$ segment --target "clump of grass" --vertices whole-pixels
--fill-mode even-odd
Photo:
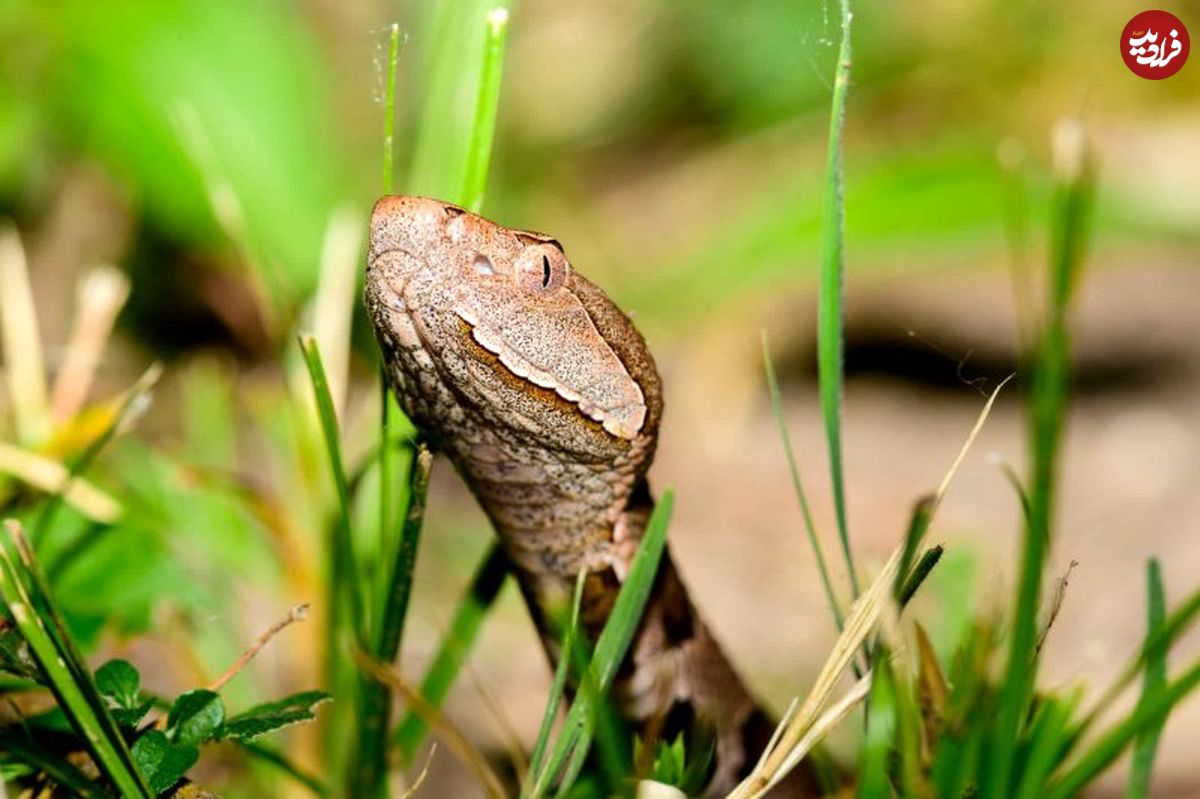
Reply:
[[[1166,651],[1200,611],[1200,591],[1168,614],[1157,564],[1148,566],[1148,639],[1117,681],[1084,713],[1081,692],[1040,690],[1036,685],[1041,646],[1056,611],[1042,606],[1048,556],[1053,540],[1057,474],[1069,397],[1071,301],[1082,276],[1095,171],[1079,125],[1065,122],[1055,133],[1054,200],[1050,222],[1050,251],[1039,311],[1023,308],[1022,319],[1032,319],[1032,329],[1021,330],[1023,384],[1031,460],[1028,482],[1009,472],[1024,512],[1018,580],[1005,620],[1007,638],[1000,637],[996,621],[978,621],[945,667],[937,660],[919,624],[899,624],[898,614],[940,555],[940,546],[915,557],[951,475],[931,498],[917,503],[905,542],[843,624],[781,418],[780,428],[809,537],[841,637],[807,701],[787,715],[753,774],[733,793],[735,797],[760,796],[779,782],[856,703],[865,702],[865,731],[860,743],[855,792],[865,798],[902,796],[1066,799],[1079,793],[1131,745],[1135,751],[1128,795],[1146,797],[1158,738],[1169,712],[1200,683],[1200,660],[1172,682],[1166,677]],[[859,595],[846,520],[840,448],[842,312],[843,304],[841,138],[850,63],[850,9],[842,0],[842,42],[833,89],[822,240],[818,329],[819,387],[827,437],[835,513],[852,594]],[[877,622],[883,627],[863,661],[868,671],[825,713],[835,677],[852,662],[851,652],[867,643]],[[1101,731],[1098,720],[1139,670],[1145,674],[1138,706]],[[1026,265],[1024,219],[1009,217],[1020,245],[1017,302],[1027,304],[1034,295]],[[778,417],[778,391],[767,355],[768,383]],[[996,674],[991,664],[1002,657],[1006,665]],[[882,580],[893,588],[889,596],[879,588]]]

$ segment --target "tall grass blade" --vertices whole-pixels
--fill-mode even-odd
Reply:
[[[401,34],[399,23],[392,23],[389,27],[389,43],[386,69],[387,81],[384,90],[384,118],[382,168],[382,179],[381,184],[384,196],[392,194],[395,176],[394,161],[395,150],[394,142],[397,72]]]
[[[574,652],[574,644],[579,632],[579,616],[583,590],[587,574],[586,570],[581,570],[575,586],[570,617],[563,635],[560,656],[536,741],[530,757],[529,772],[521,794],[525,796],[540,773],[553,725],[563,698],[567,678]]]
[[[331,534],[328,546],[331,562],[329,585],[330,594],[328,607],[330,634],[338,636],[336,641],[332,640],[329,654],[332,658],[339,650],[342,631],[349,632],[360,647],[366,643],[364,603],[355,573],[355,563],[351,517],[351,495],[341,452],[338,420],[317,343],[313,336],[301,335],[300,344],[312,385],[318,419],[324,441],[338,501],[336,524],[331,526]],[[350,610],[348,619],[343,619],[340,608],[344,605]]]
[[[1131,742],[1148,731],[1160,727],[1172,710],[1190,693],[1200,685],[1200,662],[1194,664],[1177,680],[1168,684],[1140,703],[1132,713],[1101,736],[1091,746],[1067,772],[1050,785],[1042,795],[1046,799],[1069,799],[1079,794],[1081,790],[1110,765]]]
[[[1135,744],[1127,794],[1128,799],[1144,799],[1149,796],[1153,765],[1162,728],[1161,723],[1145,731],[1137,740]],[[1166,614],[1165,590],[1163,585],[1160,562],[1152,558],[1147,564],[1147,640],[1151,639],[1164,626]],[[1159,650],[1148,657],[1145,666],[1142,693],[1139,704],[1146,704],[1153,695],[1164,688],[1167,683],[1166,650]]]
[[[1079,725],[1081,733],[1092,725],[1138,674],[1144,670],[1149,663],[1159,658],[1165,658],[1167,652],[1176,640],[1186,632],[1200,615],[1200,590],[1196,590],[1167,615],[1156,629],[1148,634],[1138,653],[1122,670],[1117,678],[1094,703],[1092,708]]]
[[[353,759],[354,749],[346,747],[347,739],[355,735],[357,696],[362,684],[347,656],[348,648],[366,651],[368,646],[362,582],[359,578],[354,549],[351,516],[351,495],[340,447],[338,420],[317,343],[312,337],[301,335],[300,345],[313,389],[316,412],[337,497],[335,518],[327,524],[324,622],[324,683],[327,690],[339,699],[323,728],[326,758],[335,783],[340,779],[354,781],[355,775],[344,767]]]
[[[1037,670],[1036,643],[1041,590],[1050,542],[1056,483],[1055,479],[1068,397],[1070,351],[1068,329],[1069,305],[1083,258],[1092,190],[1092,175],[1081,132],[1077,125],[1065,124],[1057,130],[1055,161],[1058,178],[1051,227],[1052,244],[1048,274],[1048,299],[1031,358],[1027,403],[1032,455],[1028,521],[1024,531],[1007,665],[1002,685],[983,795],[986,799],[1007,799],[1012,785],[1014,756],[1020,729],[1032,700]]]
[[[560,733],[542,771],[533,785],[532,796],[544,796],[553,780],[571,760],[572,764],[558,787],[560,794],[565,795],[569,789],[571,780],[565,778],[578,773],[577,765],[589,746],[598,705],[597,699],[606,694],[633,638],[655,580],[665,547],[667,530],[673,506],[673,493],[667,490],[660,499],[652,514],[641,542],[607,621],[598,639],[591,662]]]
[[[761,335],[763,361],[773,412],[784,449],[793,485],[802,514],[806,532],[814,555],[824,591],[839,633],[844,625],[844,616],[832,585],[823,550],[819,541],[793,449],[782,406],[782,397],[770,352],[767,330],[763,329]]]
[[[429,3],[423,10],[430,15],[428,23],[430,45],[423,71],[428,77],[424,84],[424,99],[419,110],[411,172],[406,186],[409,193],[460,201],[465,179],[476,103],[480,84],[485,28],[481,23],[494,4],[494,0],[460,0],[456,2]]]
[[[821,227],[821,245],[818,312],[818,370],[821,404],[827,438],[830,475],[839,537],[854,599],[860,594],[858,577],[854,562],[848,527],[841,446],[841,413],[844,347],[843,334],[843,299],[844,277],[843,241],[844,217],[841,149],[851,62],[851,14],[848,0],[840,0],[842,34],[834,80],[828,139],[823,220]]]
[[[380,621],[374,635],[371,656],[377,663],[392,664],[398,656],[407,612],[433,459],[428,449],[421,445],[416,454],[410,476],[408,491],[409,504],[384,593],[378,599],[377,606],[380,610]],[[387,732],[390,725],[392,694],[388,685],[364,673],[359,695],[358,731],[359,740],[352,759],[349,773],[354,785],[353,796],[389,796],[387,774]]]
[[[481,68],[475,106],[474,119],[470,135],[464,181],[461,198],[463,206],[474,212],[479,212],[482,207],[491,159],[500,91],[505,43],[509,11],[503,7],[497,7],[487,14]]]
[[[890,759],[897,730],[898,712],[895,679],[885,656],[877,661],[869,702],[870,711],[865,738],[862,748],[858,779],[859,783],[857,794],[858,799],[882,799],[893,795],[889,775]]]
[[[99,768],[111,781],[123,797],[154,797],[153,793],[135,766],[130,750],[93,681],[91,673],[73,643],[59,613],[54,606],[18,522],[10,520],[5,523],[5,537],[0,542],[0,592],[15,624],[30,647],[30,651],[45,675],[60,707],[83,740]]]
[[[462,599],[449,627],[421,684],[420,694],[430,707],[439,709],[454,682],[476,638],[483,620],[493,604],[509,573],[509,562],[499,545],[494,543],[483,559]],[[427,724],[420,714],[410,711],[402,719],[392,734],[391,743],[398,749],[403,763],[409,764],[423,742],[427,732]]]
[[[844,717],[855,703],[862,700],[868,693],[871,683],[869,674],[859,679],[851,693],[834,705],[839,712],[822,711],[828,703],[844,671],[849,667],[854,656],[875,628],[886,603],[891,602],[891,593],[902,553],[902,546],[898,546],[864,594],[851,607],[844,628],[801,706],[782,727],[774,748],[764,755],[756,767],[730,795],[730,799],[744,799],[763,795],[787,775],[828,728],[818,728],[821,723],[832,724]],[[857,692],[853,699],[848,698]]]

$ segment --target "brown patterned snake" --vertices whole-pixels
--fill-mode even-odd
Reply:
[[[654,503],[644,478],[654,454],[662,408],[661,381],[642,337],[603,292],[572,269],[559,243],[545,235],[509,229],[450,204],[419,197],[385,197],[376,204],[372,217],[366,299],[390,381],[403,407],[436,448],[448,455],[488,515],[502,541],[548,652],[557,652],[547,620],[568,602],[577,574],[586,567],[582,620],[593,639],[604,624]],[[716,741],[716,761],[708,793],[722,795],[754,764],[772,729],[697,613],[668,556],[664,557],[642,622],[613,691],[620,712],[643,731],[669,736],[701,724]],[[790,795],[807,795],[797,781]]]

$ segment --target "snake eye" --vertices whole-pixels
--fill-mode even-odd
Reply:
[[[515,278],[521,286],[534,293],[550,293],[561,287],[566,281],[569,271],[569,265],[562,251],[551,243],[538,243],[526,247],[516,261]]]

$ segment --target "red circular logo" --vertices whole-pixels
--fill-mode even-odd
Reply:
[[[1122,57],[1127,67],[1137,75],[1146,79],[1157,80],[1170,77],[1180,70],[1186,61],[1190,50],[1190,39],[1186,26],[1175,16],[1162,10],[1147,10],[1136,15],[1127,24],[1122,32],[1120,44]]]

